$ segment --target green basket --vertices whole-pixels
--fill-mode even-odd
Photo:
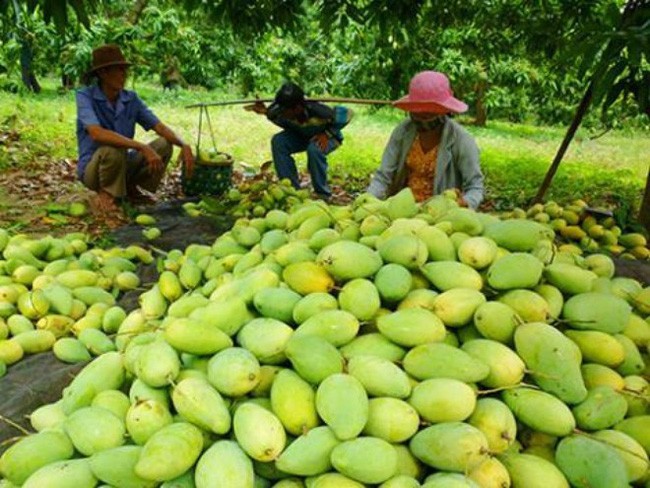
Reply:
[[[231,156],[224,153],[219,153],[227,155],[227,161],[216,163],[207,163],[197,158],[191,178],[187,178],[185,166],[183,164],[181,178],[183,190],[186,196],[220,195],[227,191],[231,186],[232,182],[233,164],[233,160]]]

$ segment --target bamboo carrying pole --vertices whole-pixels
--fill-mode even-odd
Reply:
[[[376,105],[387,105],[392,104],[392,101],[384,100],[363,99],[351,98],[324,97],[322,98],[305,98],[306,101],[320,102],[341,103]],[[215,106],[222,106],[242,104],[252,104],[258,102],[268,103],[274,101],[274,99],[240,99],[238,100],[234,100],[217,102],[197,103],[186,106],[185,108],[193,108]]]

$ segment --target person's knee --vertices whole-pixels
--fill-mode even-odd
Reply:
[[[94,157],[98,158],[102,167],[120,168],[126,165],[127,155],[126,150],[110,146],[102,146],[96,150]]]
[[[278,133],[273,135],[271,139],[271,146],[273,151],[287,152],[287,144],[286,137],[284,133]]]
[[[320,160],[325,158],[325,154],[323,152],[315,143],[311,142],[307,147],[307,150],[306,150],[308,158],[309,161],[316,160]]]
[[[152,148],[156,151],[161,158],[165,164],[168,163],[171,158],[173,151],[173,145],[163,138],[161,137],[151,143]]]

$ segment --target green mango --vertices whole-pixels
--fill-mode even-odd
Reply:
[[[524,387],[518,387],[513,389],[505,390],[502,394],[503,399],[518,420],[534,430],[555,436],[567,436],[575,429],[576,424],[571,410],[558,398],[546,392]]]
[[[539,294],[527,289],[518,289],[508,291],[498,297],[498,301],[507,305],[514,310],[517,315],[521,318],[523,322],[544,322],[550,317],[550,308],[548,302]]]
[[[414,407],[420,416],[425,420],[432,423],[463,421],[471,415],[476,405],[476,392],[465,383],[455,379],[445,378],[434,378],[423,381],[415,386],[409,400],[410,405]]]
[[[368,421],[368,398],[362,384],[352,376],[338,373],[325,378],[319,386],[316,393],[316,406],[318,414],[333,431],[339,440],[349,440],[359,435]]]
[[[419,482],[416,478],[405,475],[395,475],[380,485],[378,486],[381,488],[418,488],[421,486]]]
[[[443,340],[445,336],[445,328],[443,323],[435,314],[428,310],[420,308],[408,308],[380,316],[377,320],[377,327],[382,334],[398,345],[410,347],[433,342],[439,342]]]
[[[564,475],[554,463],[536,455],[512,453],[508,452],[498,457],[508,471],[510,475],[512,486],[518,487],[519,486],[529,488],[571,488]]]
[[[316,259],[316,263],[324,268],[335,280],[340,282],[358,278],[366,278],[375,274],[381,267],[383,263],[379,254],[375,251],[361,244],[351,241],[340,241],[329,245],[322,249],[318,254]]]
[[[443,488],[447,487],[462,488],[481,488],[475,482],[464,475],[457,473],[440,472],[429,476],[425,479],[424,488]]]
[[[135,362],[134,368],[136,376],[150,386],[155,387],[162,387],[167,385],[174,380],[180,371],[180,360],[176,351],[165,340],[157,340],[144,345]]]
[[[428,261],[456,261],[456,256],[457,258],[455,247],[447,234],[438,228],[431,226],[426,226],[416,230],[415,235],[426,245],[428,252]]]
[[[450,222],[452,225],[453,232],[461,232],[473,236],[479,235],[483,232],[484,228],[483,224],[477,216],[476,212],[470,209],[464,208],[451,208],[437,220],[437,223],[442,222]]]
[[[623,331],[623,334],[634,342],[638,347],[642,347],[650,343],[650,323],[634,313],[632,313],[628,322]]]
[[[458,255],[459,261],[475,269],[480,270],[489,267],[497,256],[497,244],[492,240],[485,237],[472,237],[462,242],[458,249]]]
[[[219,440],[213,444],[202,454],[197,463],[194,478],[196,488],[206,488],[220,486],[253,486],[255,475],[253,468],[253,464],[236,442],[227,440]]]
[[[462,288],[480,290],[483,288],[483,279],[479,273],[473,268],[463,263],[452,261],[439,261],[435,262],[429,262],[421,267],[421,271],[427,279],[433,284],[435,288],[441,291],[445,291],[457,288]]]
[[[169,411],[166,403],[167,399],[160,401],[146,397],[142,395],[138,395],[135,403],[131,405],[126,414],[125,421],[126,428],[133,442],[139,445],[144,445],[153,434],[173,422],[172,416]]]
[[[337,348],[327,341],[319,336],[305,334],[300,336],[294,335],[287,344],[285,352],[295,371],[304,379],[310,383],[314,384],[318,384],[331,375],[343,372],[344,360]]]
[[[389,218],[394,221],[394,220],[402,218],[410,218],[417,214],[418,208],[415,198],[410,188],[406,187],[394,195],[386,199],[386,208]]]
[[[318,253],[321,249],[342,239],[341,234],[337,230],[329,228],[325,228],[315,231],[311,236],[308,241],[309,248]]]
[[[523,288],[534,288],[540,281],[544,267],[543,263],[538,259],[530,254],[524,253],[514,252],[499,259],[491,265],[487,272],[487,282],[489,286],[496,290],[507,290]]]
[[[264,408],[253,403],[248,402],[240,405],[234,413],[233,426],[235,437],[239,445],[248,456],[255,460],[265,462],[275,460],[284,449],[286,442],[286,435],[283,425],[276,415]]]
[[[348,360],[359,355],[368,355],[382,358],[392,362],[400,362],[406,354],[406,350],[391,341],[383,335],[379,333],[371,333],[360,335],[339,349],[344,358]]]
[[[434,378],[450,378],[469,383],[481,381],[489,376],[490,370],[489,366],[460,349],[444,343],[435,343],[431,342],[414,347],[404,357],[402,366],[408,374],[419,380],[424,380]]]
[[[93,399],[91,406],[96,407],[100,407],[110,411],[121,420],[125,423],[126,415],[131,405],[129,397],[121,391],[115,390],[106,390],[99,393]]]
[[[319,426],[307,430],[295,439],[282,453],[276,461],[276,467],[283,472],[299,476],[316,476],[331,470],[332,466],[330,459],[332,451],[340,442],[335,435],[331,428],[326,426]]]
[[[547,266],[544,271],[544,277],[550,284],[556,287],[565,294],[574,295],[591,291],[593,282],[598,276],[590,270],[584,269],[576,265],[561,263],[554,263]]]
[[[100,330],[91,328],[88,328],[81,331],[78,335],[79,340],[87,349],[92,354],[96,356],[112,351],[115,351],[115,346],[113,342],[105,333]]]
[[[597,386],[589,391],[585,400],[572,409],[577,424],[580,429],[592,431],[606,429],[611,427],[624,419],[628,409],[628,405],[624,396],[618,393],[608,386]]]
[[[593,439],[598,440],[604,443],[609,447],[613,448],[622,459],[625,464],[629,482],[633,482],[639,480],[645,476],[650,465],[647,453],[639,443],[627,434],[614,430],[601,430],[591,434]]]
[[[314,479],[309,487],[310,488],[363,488],[367,486],[354,480],[339,473],[333,472],[323,474]]]
[[[614,337],[623,347],[624,351],[624,361],[615,369],[621,374],[625,376],[630,375],[636,375],[640,374],[644,371],[646,366],[643,357],[634,342],[626,336],[622,334],[615,334]]]
[[[645,449],[646,453],[650,453],[650,415],[637,415],[639,416],[630,417],[625,419],[614,426],[615,430],[625,433],[637,441]]]
[[[506,404],[499,400],[494,398],[487,397],[479,399],[476,403],[476,407],[466,422],[480,430],[485,436],[488,442],[490,452],[496,454],[504,452],[514,443],[517,435],[517,426],[515,418],[513,414]]]
[[[293,435],[298,436],[318,426],[319,421],[316,409],[316,394],[312,386],[291,369],[284,369],[276,374],[271,387],[270,396],[272,409],[282,423],[287,432]]]
[[[44,487],[59,488],[65,488],[74,486],[76,488],[94,488],[98,482],[91,470],[87,459],[75,459],[55,462],[43,467],[31,475],[22,486],[29,488],[40,488]]]
[[[233,345],[231,338],[224,332],[218,328],[210,324],[191,318],[171,318],[164,330],[163,336],[168,343],[178,351],[198,355],[205,355],[214,354]]]
[[[370,437],[360,437],[356,439],[345,441],[333,448],[331,455],[331,463],[336,470],[349,477],[363,483],[373,484],[382,483],[394,475],[397,469],[397,454],[391,444],[381,439]]]
[[[394,444],[404,442],[412,437],[417,432],[420,422],[420,418],[415,408],[405,401],[394,398],[386,397],[374,398],[369,400],[368,420],[363,430],[364,434],[382,439]]]
[[[527,252],[533,250],[540,240],[553,240],[555,236],[553,231],[548,227],[542,224],[530,220],[516,219],[511,220],[505,220],[488,224],[485,228],[483,235],[494,240],[501,247],[513,252]]]
[[[580,487],[608,488],[629,486],[626,466],[622,458],[615,449],[602,442],[595,440],[583,435],[570,435],[560,441],[556,449],[555,457],[556,463],[572,485]]]
[[[408,234],[399,234],[389,237],[378,244],[378,252],[385,263],[392,263],[401,265],[408,269],[412,270],[417,269],[423,265],[428,259],[428,250],[424,242],[416,236]]]
[[[485,364],[490,368],[490,372],[488,376],[480,381],[481,384],[490,388],[501,388],[515,385],[521,382],[524,376],[526,366],[522,359],[510,348],[496,341],[485,339],[476,339],[463,343],[461,349]]]
[[[632,312],[630,306],[622,299],[613,295],[601,293],[590,292],[574,296],[568,299],[564,305],[563,316],[568,322],[571,327],[577,329],[587,329],[596,330],[613,334],[621,333],[625,328],[630,318]]]
[[[373,318],[378,311],[381,305],[380,293],[373,282],[366,279],[359,278],[348,282],[339,290],[338,299],[341,310],[349,312],[360,321],[367,321]],[[301,327],[306,325],[302,323]]]
[[[586,363],[581,365],[581,370],[586,387],[589,390],[597,386],[604,385],[612,387],[615,391],[619,391],[625,388],[625,382],[622,376],[614,370],[603,365],[592,363]]]
[[[219,392],[209,384],[207,380],[198,378],[186,378],[181,381],[173,388],[171,396],[175,410],[186,420],[207,431],[219,434],[225,434],[230,430],[231,424],[230,414],[226,404]]]
[[[207,373],[209,382],[213,386],[223,395],[234,397],[245,395],[256,387],[260,380],[260,364],[256,357],[249,351],[243,348],[238,347],[234,347],[223,350],[216,354],[209,360]]]
[[[64,430],[72,442],[76,450],[85,455],[90,456],[103,450],[121,446],[124,442],[124,437],[126,430],[123,421],[111,412],[103,408],[90,406],[82,408],[77,410],[67,417],[63,425]]]
[[[66,416],[62,409],[61,402],[57,401],[56,403],[46,404],[38,408],[31,413],[29,417],[30,423],[36,432],[41,432],[50,429],[55,430],[60,426],[66,418]]]
[[[169,315],[181,317],[189,316],[190,319],[194,319],[221,330],[229,336],[234,336],[252,317],[244,301],[239,298],[233,298],[220,302],[205,302],[207,306],[200,306],[191,310],[187,314],[177,315],[172,315],[172,310],[175,305],[185,298],[181,298],[180,300],[171,305]],[[205,299],[201,295],[200,299]]]
[[[423,308],[432,311],[435,299],[438,295],[438,293],[432,290],[425,288],[419,288],[417,289],[412,289],[398,305],[397,310],[402,310],[408,308]]]
[[[253,299],[253,303],[257,311],[264,317],[271,318],[287,323],[293,323],[293,310],[296,304],[301,300],[302,296],[290,289],[286,288],[266,288],[257,292]]]
[[[356,336],[359,330],[359,320],[350,312],[343,310],[326,310],[310,317],[302,323],[295,331],[295,336],[314,335],[321,337],[337,347],[347,344]]]
[[[468,473],[467,477],[476,483],[480,487],[509,487],[511,482],[510,476],[506,468],[497,458],[491,457],[486,460],[477,467],[473,469]]]
[[[582,357],[579,347],[557,329],[544,323],[529,323],[519,326],[516,330],[514,336],[516,351],[526,364],[536,382],[544,391],[554,394],[563,401],[570,404],[576,404],[581,402],[587,397],[587,390],[584,384],[580,368]]]
[[[628,412],[627,416],[631,417],[641,415],[645,415],[648,411],[650,385],[646,379],[640,376],[632,375],[628,375],[623,379],[617,372],[611,371],[620,381],[612,387],[617,391],[622,392],[628,404]]]
[[[436,297],[433,306],[433,311],[436,316],[441,319],[444,324],[449,327],[460,327],[468,324],[472,319],[478,307],[482,304],[486,302],[485,296],[479,291],[473,289],[463,288],[458,288],[445,291]]]
[[[533,289],[533,291],[540,295],[548,304],[550,317],[555,318],[559,318],[561,314],[564,304],[564,298],[561,292],[558,288],[548,284],[540,284]]]
[[[338,303],[335,297],[334,297],[328,293],[320,292],[314,292],[303,297],[295,304],[292,315],[294,323],[301,324],[309,318],[321,312],[328,310],[334,310],[338,309]]]
[[[474,314],[473,319],[473,324],[483,337],[505,344],[511,344],[516,326],[522,321],[513,309],[509,306],[503,303],[495,301],[489,301],[479,305]]]
[[[122,446],[115,448],[104,450],[95,454],[89,458],[89,465],[93,475],[102,482],[115,486],[127,488],[152,488],[156,486],[156,483],[139,477],[135,472],[135,466],[143,448],[139,446]]]
[[[622,344],[617,341],[613,336],[604,332],[589,330],[567,330],[563,333],[576,344],[581,350],[583,361],[595,363],[610,367],[616,367],[622,363],[625,357],[625,350]]]
[[[411,289],[413,279],[411,273],[404,267],[398,264],[391,263],[386,265],[379,269],[374,279],[374,284],[382,300],[392,303],[397,302],[405,298]]]
[[[285,283],[294,291],[304,296],[314,293],[327,293],[333,288],[334,284],[333,275],[329,272],[325,266],[311,261],[303,261],[305,262],[294,263],[285,267],[282,276]]]
[[[348,374],[356,378],[363,386],[366,391],[370,396],[383,397],[406,398],[411,394],[411,385],[407,374],[400,368],[389,360],[380,357],[368,355],[358,355],[348,359],[347,370]]]
[[[278,320],[270,318],[258,318],[250,321],[238,332],[237,337],[238,344],[252,353],[258,359],[261,364],[279,364],[287,360],[284,351],[287,343],[294,332],[292,328]]]
[[[478,465],[487,458],[488,448],[488,442],[484,434],[476,428],[466,423],[460,422],[446,422],[436,424],[419,431],[409,442],[410,449],[416,458],[428,465],[439,470],[463,473]]]

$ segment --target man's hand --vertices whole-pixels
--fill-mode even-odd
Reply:
[[[149,145],[145,144],[142,148],[141,151],[151,173],[156,173],[164,171],[164,165],[162,160],[159,154]]]
[[[317,134],[311,138],[312,142],[323,152],[327,151],[329,141],[330,139],[328,135],[324,132],[322,133]]]
[[[251,111],[252,111],[258,114],[262,114],[263,115],[267,113],[267,108],[264,103],[265,102],[258,101],[253,104],[248,105],[244,106],[244,110]]]
[[[185,166],[187,177],[191,178],[193,172],[195,159],[191,147],[187,144],[185,144],[181,147],[181,151],[179,155],[179,159]]]

